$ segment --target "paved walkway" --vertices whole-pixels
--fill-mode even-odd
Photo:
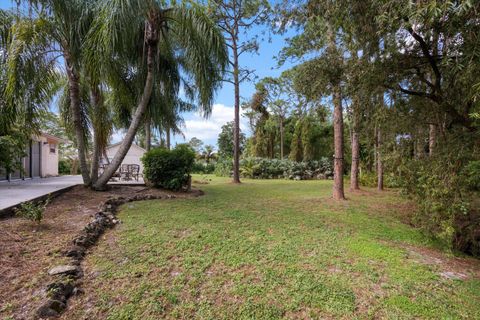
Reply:
[[[23,202],[37,198],[44,195],[82,183],[82,179],[80,175],[75,176],[65,176],[46,178],[39,178],[22,180],[12,181],[11,182],[5,181],[0,182],[0,210],[16,205]]]
[[[40,178],[21,180],[15,180],[10,182],[6,181],[0,181],[0,211],[30,200],[79,184],[83,183],[82,177],[79,175],[67,175],[69,176],[64,176],[45,178]],[[139,178],[139,181],[132,180],[128,181],[117,181],[109,182],[109,184],[116,185],[143,185],[144,183],[143,178]]]

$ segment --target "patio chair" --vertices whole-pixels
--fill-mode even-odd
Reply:
[[[140,166],[137,164],[131,164],[130,166],[129,164],[129,168],[130,176],[134,178],[135,178],[136,181],[138,181],[139,177]]]
[[[123,180],[128,181],[132,179],[129,167],[131,165],[127,164],[122,164],[120,168],[120,179]]]

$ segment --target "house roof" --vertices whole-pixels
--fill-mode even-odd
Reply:
[[[51,135],[47,133],[42,132],[40,135],[43,137],[47,138],[47,139],[56,141],[62,143],[64,143],[69,142],[67,140],[57,137],[53,135]]]
[[[121,144],[123,142],[117,142],[117,143],[110,145],[105,149],[110,149],[117,146]],[[134,143],[133,142],[130,148],[133,147],[133,146],[138,148],[145,152],[148,151],[143,148]]]

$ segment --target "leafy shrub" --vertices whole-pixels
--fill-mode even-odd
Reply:
[[[59,161],[58,166],[58,170],[60,175],[67,175],[71,174],[71,165],[69,161],[64,159],[60,160]]]
[[[193,167],[192,166],[192,171],[193,173],[202,174],[212,174],[215,170],[215,164],[211,163],[207,163],[202,161],[195,161]]]
[[[162,187],[171,190],[179,190],[189,185],[190,177],[193,167],[195,158],[195,153],[189,145],[181,144],[170,150],[163,148],[155,148],[146,153],[142,158],[142,161],[144,165],[144,176],[150,184],[156,187]]]
[[[50,201],[49,197],[43,202],[37,202],[31,201],[22,203],[19,207],[14,210],[16,215],[40,224],[44,216],[44,212]]]
[[[377,185],[377,174],[374,172],[363,171],[359,176],[359,181],[360,185],[368,187],[376,187]],[[389,172],[384,172],[384,186],[388,188],[397,188],[401,186],[400,183],[401,183],[398,179],[393,173]]]
[[[28,136],[24,132],[20,131],[14,131],[9,135],[0,135],[0,167],[4,168],[7,173],[13,172],[16,170],[22,170],[22,163],[20,159],[26,155],[25,150],[25,146],[28,140]]]
[[[470,161],[466,166],[463,172],[465,182],[467,187],[472,190],[479,191],[480,191],[480,161]]]
[[[325,179],[333,176],[333,170],[331,162],[326,158],[317,161],[297,162],[286,159],[281,160],[255,157],[249,157],[241,160],[240,163],[240,172],[243,177],[255,179],[294,179],[298,180],[315,179]],[[232,169],[232,160],[220,160],[217,164],[215,173],[220,176],[230,176]]]
[[[233,160],[230,158],[220,158],[216,163],[214,172],[216,176],[227,177],[231,177],[233,172]]]

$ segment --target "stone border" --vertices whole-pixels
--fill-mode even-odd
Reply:
[[[74,295],[84,291],[80,288],[83,273],[81,265],[88,248],[94,245],[107,228],[111,228],[120,222],[116,217],[118,207],[128,202],[159,199],[175,199],[176,195],[155,195],[148,194],[144,195],[137,195],[130,197],[117,197],[106,200],[100,207],[100,211],[95,214],[93,220],[86,225],[82,231],[76,235],[71,244],[63,252],[63,256],[70,258],[70,264],[57,266],[49,270],[49,275],[54,279],[46,287],[47,298],[42,303],[36,312],[36,317],[44,319],[47,318],[57,317],[66,309],[68,299]],[[199,190],[196,196],[204,194]]]

